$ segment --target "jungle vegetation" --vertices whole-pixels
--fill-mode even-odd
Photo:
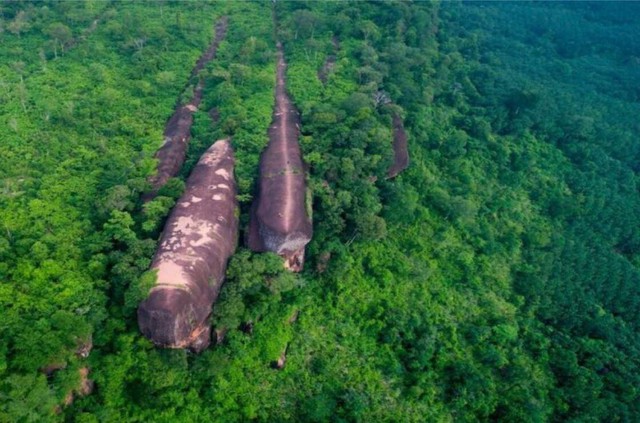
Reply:
[[[0,3],[0,421],[140,422],[209,421],[586,421],[631,422],[640,420],[640,86],[640,10],[635,3],[548,2],[182,2],[58,1],[46,0]],[[229,263],[226,281],[211,318],[214,328],[228,330],[223,341],[200,354],[158,349],[139,333],[134,313],[150,284],[148,270],[164,221],[198,158],[215,140],[230,136],[236,152],[241,227],[245,229],[273,106],[276,40],[284,44],[289,93],[301,113],[302,146],[312,193],[314,231],[303,274],[286,273],[277,255],[252,253],[241,246]],[[141,203],[166,121],[197,84],[198,77],[206,81],[184,169],[147,205]],[[401,115],[409,138],[410,167],[394,179],[385,179],[392,156],[392,115]],[[216,20],[228,15],[228,31],[213,61],[196,77],[189,77],[193,64],[211,41]],[[81,368],[88,368],[96,389],[64,406],[68,393],[78,390]],[[317,77],[329,55],[336,59],[324,82]],[[270,365],[286,350],[287,362],[280,371]],[[93,344],[86,358],[77,349]]]

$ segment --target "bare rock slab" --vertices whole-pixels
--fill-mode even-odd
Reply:
[[[395,177],[409,166],[408,139],[406,131],[405,131],[402,118],[396,113],[393,116],[393,141],[394,161],[388,171],[388,178],[393,178]]]
[[[286,91],[285,78],[286,65],[282,51],[282,46],[278,43],[278,58],[274,113],[271,126],[268,131],[269,143],[262,155],[260,163],[259,192],[256,200],[252,206],[251,220],[248,235],[248,247],[254,251],[270,251],[284,257],[286,269],[298,272],[303,268],[305,246],[312,238],[312,225],[306,203],[306,173],[298,140],[300,135],[300,118]]]
[[[172,348],[189,348],[198,352],[209,346],[211,329],[207,321],[222,284],[228,259],[237,246],[238,231],[237,190],[234,175],[234,154],[229,140],[221,140],[212,145],[201,158],[187,181],[185,192],[179,200],[166,223],[151,269],[157,271],[156,283],[138,309],[138,323],[143,334],[158,346]]]

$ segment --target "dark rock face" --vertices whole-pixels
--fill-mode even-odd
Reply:
[[[138,307],[138,323],[143,334],[158,346],[173,348],[189,348],[198,352],[209,346],[211,329],[207,321],[222,284],[228,259],[237,246],[238,222],[233,150],[228,140],[221,140],[212,145],[201,158],[188,179],[186,190],[179,200],[166,223],[151,269],[157,271],[157,280],[149,295]]]
[[[285,268],[294,271],[299,271],[303,268],[305,247],[312,237],[312,226],[310,217],[306,207],[306,189],[305,170],[298,141],[299,135],[299,115],[286,92],[285,83],[285,74],[286,66],[282,51],[282,47],[279,43],[276,90],[275,94],[276,100],[272,123],[268,132],[270,142],[262,155],[260,165],[259,193],[253,204],[248,237],[248,247],[254,251],[269,251],[277,253],[285,259]]]
[[[193,114],[198,110],[203,94],[204,85],[201,80],[195,88],[193,98],[185,105],[179,106],[166,124],[164,134],[164,143],[154,156],[158,161],[156,174],[151,177],[149,181],[152,187],[150,191],[143,196],[143,202],[151,201],[170,178],[175,177],[179,172],[184,162],[191,134],[190,130],[193,123]],[[198,60],[191,73],[191,78],[195,78],[208,62],[214,58],[219,43],[225,36],[228,22],[226,17],[222,17],[216,24],[214,41]]]
[[[393,139],[394,161],[388,171],[388,177],[393,178],[408,167],[409,163],[409,159],[407,139],[408,138],[404,128],[402,118],[397,114],[393,114]]]

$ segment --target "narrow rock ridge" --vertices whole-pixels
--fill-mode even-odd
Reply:
[[[340,48],[339,40],[335,35],[332,39],[333,50],[334,50],[333,54],[328,55],[322,67],[317,74],[318,78],[324,86],[326,84],[328,76],[334,68],[337,58],[337,53]]]
[[[286,363],[287,357],[287,353],[291,344],[290,342],[287,342],[284,347],[279,357],[275,360],[271,362],[271,367],[279,370],[283,369]],[[295,310],[288,320],[287,323],[292,326],[297,320],[300,314],[300,310]]]
[[[276,84],[275,93],[275,106],[271,125],[268,131],[269,143],[261,156],[258,194],[252,206],[247,242],[250,249],[257,252],[268,251],[274,252],[285,259],[285,268],[295,272],[301,271],[303,267],[305,247],[312,237],[312,224],[306,205],[306,180],[305,169],[298,141],[299,135],[299,115],[287,94],[285,84],[286,65],[282,49],[282,44],[278,43]]]
[[[234,175],[234,154],[229,140],[220,140],[213,144],[203,155],[189,177],[185,191],[173,210],[165,226],[151,269],[157,271],[156,283],[138,309],[138,321],[141,332],[157,346],[171,348],[188,348],[198,352],[209,346],[211,328],[207,321],[223,282],[228,259],[235,250],[238,236],[238,206],[236,198],[237,191]]]
[[[407,140],[408,139],[407,134],[404,128],[402,118],[397,113],[393,113],[393,141],[394,161],[388,171],[388,178],[394,178],[400,173],[408,167],[409,163],[408,145]]]
[[[197,111],[202,98],[204,86],[203,81],[199,81],[195,88],[193,97],[188,103],[177,107],[174,113],[167,122],[164,133],[164,143],[154,156],[158,161],[156,173],[149,180],[152,189],[143,196],[143,201],[147,202],[155,198],[158,192],[167,182],[171,178],[176,176],[180,171],[184,162],[190,138],[190,132],[193,121],[193,114]],[[191,73],[191,79],[197,77],[199,72],[214,58],[218,47],[225,35],[228,23],[226,16],[219,19],[216,25],[214,39],[209,47],[198,60]]]

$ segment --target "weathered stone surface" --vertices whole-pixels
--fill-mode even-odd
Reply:
[[[189,104],[178,108],[166,124],[164,134],[164,142],[160,149],[156,152],[155,157],[158,162],[156,172],[149,180],[152,187],[151,191],[144,196],[144,201],[150,201],[156,196],[161,187],[165,185],[169,179],[177,175],[182,167],[190,139],[190,130],[193,123],[193,114],[198,108],[193,104]]]
[[[193,114],[197,111],[201,101],[204,87],[203,81],[199,81],[195,88],[193,98],[186,104],[178,106],[174,113],[167,122],[164,133],[164,143],[154,156],[158,162],[156,173],[149,180],[152,189],[142,197],[144,202],[151,201],[170,178],[175,177],[180,171],[184,163],[190,138],[190,132],[193,121]],[[198,60],[191,73],[191,78],[196,77],[206,64],[214,58],[218,45],[225,35],[227,26],[227,18],[223,17],[216,23],[215,35],[214,39],[209,47]]]
[[[393,116],[393,141],[394,161],[388,171],[388,177],[393,178],[408,167],[409,163],[408,145],[407,140],[408,137],[404,128],[402,119],[396,112]]]
[[[268,131],[269,143],[262,155],[260,165],[259,192],[256,200],[253,204],[248,235],[248,246],[254,251],[269,251],[277,253],[285,259],[285,267],[293,271],[299,271],[303,268],[305,247],[312,237],[312,224],[306,205],[306,182],[305,169],[298,141],[299,135],[299,115],[286,92],[285,83],[285,74],[286,66],[282,51],[282,46],[278,43],[278,59],[276,89],[275,93],[276,101],[272,123]]]
[[[157,271],[157,280],[149,295],[138,307],[138,323],[143,334],[159,346],[173,348],[189,348],[198,352],[209,346],[211,329],[207,321],[222,284],[228,259],[237,246],[238,222],[233,152],[229,140],[221,140],[212,145],[201,158],[188,180],[185,192],[179,200],[167,221],[158,249],[152,263],[151,269]]]

